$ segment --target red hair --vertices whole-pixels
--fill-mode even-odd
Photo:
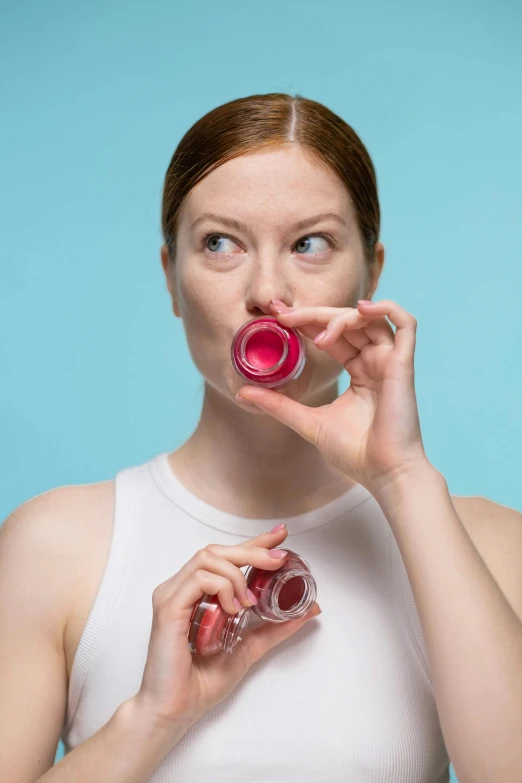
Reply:
[[[362,142],[351,126],[322,104],[302,97],[278,93],[270,93],[240,98],[220,105],[203,116],[188,130],[179,143],[168,166],[164,183],[162,207],[162,232],[172,260],[175,255],[176,220],[184,198],[200,180],[220,165],[243,154],[296,142],[336,173],[346,187],[351,197],[367,261],[372,262],[380,228],[380,212],[375,171],[370,157]]]

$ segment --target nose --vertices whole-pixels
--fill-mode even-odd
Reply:
[[[264,300],[265,301],[256,304],[248,305],[248,309],[254,316],[263,315],[273,315],[273,311],[271,306],[271,302]]]
[[[257,259],[257,268],[251,275],[247,284],[247,290],[245,296],[245,301],[248,311],[255,316],[262,315],[269,315],[273,314],[271,304],[272,300],[277,300],[277,302],[292,306],[293,302],[293,298],[289,287],[281,274],[277,271],[277,264],[275,263],[261,267],[261,259]]]

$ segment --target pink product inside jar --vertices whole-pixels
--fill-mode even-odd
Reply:
[[[246,343],[245,348],[245,355],[248,363],[253,367],[260,369],[267,369],[275,366],[279,362],[284,351],[284,344],[280,335],[275,333],[264,330],[265,331],[254,333]]]
[[[302,371],[305,363],[305,353],[303,341],[299,333],[292,328],[283,326],[271,315],[250,320],[239,329],[234,337],[231,350],[233,364],[238,374],[255,385],[265,386],[271,388],[280,388],[298,378]]]
[[[193,646],[195,651],[200,655],[211,654],[219,650],[219,640],[227,619],[227,615],[223,610],[218,601],[216,596],[207,596],[195,605],[191,617],[191,623],[189,631],[189,643]]]
[[[194,606],[190,620],[188,636],[189,645],[192,651],[202,656],[210,656],[223,650],[231,652],[241,640],[243,633],[248,624],[250,610],[246,609],[234,615],[230,615],[222,608],[217,595],[205,595]]]
[[[300,601],[304,594],[305,590],[305,584],[303,580],[300,576],[296,576],[289,579],[282,587],[279,593],[277,602],[280,609],[285,612],[290,610]],[[253,568],[250,574],[249,587],[255,595],[265,603],[268,596],[268,591],[270,583],[274,581],[274,572],[260,569]]]
[[[265,619],[276,621],[302,616],[314,603],[316,596],[316,585],[306,561],[296,553],[291,550],[286,550],[288,554],[282,566],[275,571],[256,568],[250,565],[245,574],[248,586],[258,600],[253,611]]]

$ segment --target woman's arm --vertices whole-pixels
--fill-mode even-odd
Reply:
[[[251,386],[241,387],[239,397],[282,421],[316,446],[326,459],[348,476],[360,482],[376,497],[395,535],[413,591],[424,633],[444,739],[461,783],[511,783],[522,780],[522,604],[519,590],[514,590],[516,609],[512,607],[483,561],[457,514],[444,478],[427,459],[422,441],[414,378],[414,356],[418,320],[392,300],[369,302],[360,299],[356,307],[336,308],[324,306],[289,308],[274,302],[274,310],[285,325],[298,329],[345,368],[350,376],[350,387],[330,404],[312,408],[275,391]],[[522,542],[519,530],[512,537],[522,559]]]
[[[120,705],[106,725],[53,767],[56,748],[64,722],[67,697],[67,671],[63,640],[64,631],[78,568],[77,550],[88,545],[81,518],[87,516],[85,487],[60,487],[36,497],[19,506],[0,528],[0,783],[34,783],[38,780],[84,783],[100,780],[109,783],[143,783],[192,724],[185,721],[172,721],[169,731],[143,712],[135,697]],[[91,519],[90,530],[95,526]]]
[[[374,492],[395,536],[413,592],[423,631],[439,717],[447,749],[460,783],[513,783],[522,779],[522,606],[520,590],[508,601],[478,552],[455,510],[444,476],[428,463],[391,481]],[[520,549],[518,561],[522,564],[522,524],[519,533],[513,537],[512,545]]]
[[[138,702],[137,696],[120,705],[108,723],[97,732],[63,758],[34,783],[92,783],[94,779],[108,783],[146,783],[154,771],[193,724],[181,719],[177,727],[171,722],[163,727],[146,714]]]
[[[78,569],[84,553],[89,550],[89,538],[106,529],[95,525],[96,512],[91,501],[86,502],[85,487],[61,487],[20,506],[0,530],[0,783],[22,783],[102,780],[107,783],[143,783],[197,720],[227,697],[254,664],[278,644],[289,638],[321,612],[316,602],[306,615],[281,623],[267,623],[250,631],[232,657],[217,655],[211,660],[192,654],[187,641],[192,607],[207,593],[217,596],[222,609],[233,614],[239,611],[233,599],[250,606],[243,565],[277,571],[282,560],[270,556],[270,549],[283,542],[288,530],[270,531],[232,546],[209,544],[195,553],[177,572],[156,587],[151,596],[153,614],[148,650],[140,690],[116,708],[108,723],[53,767],[54,755],[66,712],[67,674],[64,634],[77,606]],[[87,533],[77,519],[90,521]]]

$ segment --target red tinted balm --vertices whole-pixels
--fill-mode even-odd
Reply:
[[[278,322],[277,318],[270,316],[263,316],[249,321],[238,330],[232,342],[231,355],[233,364],[238,374],[251,384],[276,389],[280,389],[299,377],[304,367],[306,359],[303,340],[299,332]]]
[[[243,609],[235,614],[229,614],[222,608],[216,595],[205,594],[195,605],[191,616],[188,639],[191,652],[204,656],[210,656],[221,651],[232,653],[243,638],[243,634],[248,625],[252,612],[269,622],[282,622],[304,616],[315,603],[317,595],[317,587],[307,562],[292,550],[284,549],[289,553],[280,568],[274,571],[249,566],[245,573],[247,585],[258,600],[257,604]]]

